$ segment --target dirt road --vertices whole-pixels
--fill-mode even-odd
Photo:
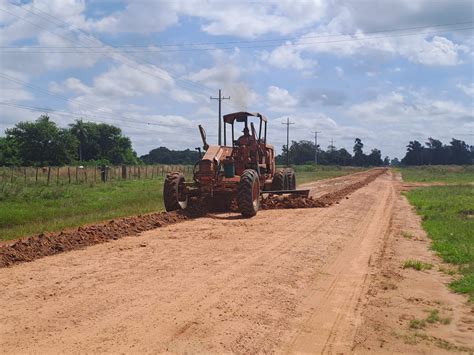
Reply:
[[[119,240],[45,258],[0,270],[0,305],[0,350],[4,352],[172,352],[253,353],[260,352],[345,353],[353,351],[366,352],[371,349],[370,336],[361,341],[360,335],[375,323],[365,313],[370,305],[366,295],[372,286],[382,253],[393,230],[391,221],[399,198],[394,177],[388,172],[335,205],[327,208],[261,211],[254,219],[242,219],[234,214],[221,214],[180,223]],[[366,177],[367,173],[313,184],[319,187],[317,194],[330,191],[338,185]],[[469,337],[457,339],[469,343]]]

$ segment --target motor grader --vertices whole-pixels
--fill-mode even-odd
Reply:
[[[164,203],[167,211],[186,209],[191,198],[205,199],[208,204],[221,210],[229,210],[233,201],[237,203],[238,210],[245,217],[255,216],[259,208],[261,194],[272,194],[295,193],[307,195],[309,190],[296,190],[296,177],[292,168],[276,169],[274,147],[267,143],[267,119],[259,113],[243,112],[235,112],[223,116],[223,131],[224,145],[208,145],[206,138],[206,133],[200,124],[199,128],[205,153],[195,165],[193,171],[193,181],[187,183],[183,174],[179,172],[169,173],[166,177],[164,185]],[[235,134],[235,126],[243,126],[242,135],[236,139]],[[227,145],[227,135],[230,135],[230,141]],[[258,123],[258,132],[255,127],[254,122]]]

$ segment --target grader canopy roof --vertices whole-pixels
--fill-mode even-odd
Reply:
[[[225,115],[224,116],[224,122],[226,123],[233,124],[236,119],[237,121],[238,122],[244,122],[248,116],[252,116],[259,117],[262,121],[267,122],[267,121],[266,117],[256,112],[235,112],[237,113],[233,113]]]

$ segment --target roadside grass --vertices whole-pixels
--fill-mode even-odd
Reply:
[[[409,182],[442,182],[452,184],[459,184],[474,183],[474,166],[472,165],[465,166],[445,165],[426,166],[404,167],[398,168],[402,175],[404,181]]]
[[[0,187],[0,240],[8,240],[37,233],[57,231],[99,221],[150,212],[163,210],[162,189],[164,179],[160,177],[152,180],[136,180],[91,184],[81,184],[53,185],[47,186],[11,184],[7,183]]]
[[[414,260],[410,259],[411,260],[406,260],[403,265],[403,268],[410,268],[414,269],[418,271],[428,270],[432,268],[433,266],[432,264],[423,262],[418,260]]]
[[[346,166],[335,166],[313,165],[301,165],[293,167],[295,171],[297,183],[298,185],[308,183],[314,181],[342,176],[351,174],[362,171],[367,170],[367,168]]]
[[[416,207],[417,211],[422,217],[422,225],[433,241],[432,247],[445,261],[459,266],[460,278],[449,285],[454,291],[468,294],[471,302],[474,302],[474,218],[471,217],[474,210],[474,188],[468,185],[454,186],[449,185],[414,189],[406,193],[410,203]],[[461,175],[460,180],[464,179]]]

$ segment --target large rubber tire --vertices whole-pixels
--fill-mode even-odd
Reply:
[[[286,169],[286,175],[288,183],[288,190],[296,190],[296,178],[295,173],[293,169]]]
[[[277,191],[286,190],[287,188],[287,177],[284,170],[277,170],[272,179],[272,191]]]
[[[168,173],[165,180],[163,190],[164,202],[166,211],[172,211],[184,209],[187,207],[187,197],[182,195],[185,187],[185,178],[183,174],[178,172]]]
[[[251,169],[247,169],[242,173],[238,187],[237,192],[237,202],[240,213],[245,217],[250,217],[255,216],[259,209],[260,203],[260,184],[257,172]]]

